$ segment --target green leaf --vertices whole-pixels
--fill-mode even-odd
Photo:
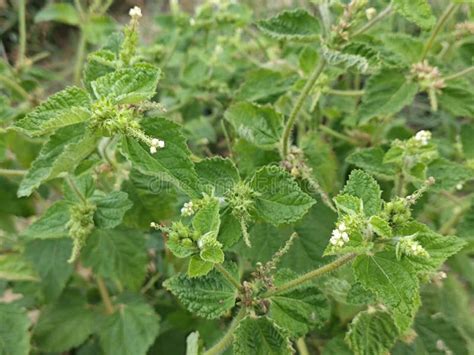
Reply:
[[[80,21],[79,15],[73,5],[66,3],[49,3],[35,15],[35,23],[43,22],[48,21],[54,21],[71,25],[79,25]]]
[[[43,103],[37,107],[14,125],[14,127],[23,133],[33,137],[50,133],[60,128],[79,123],[88,120],[91,114],[88,109],[90,105],[90,100],[89,96],[85,90],[72,86],[51,96]]]
[[[197,331],[195,332],[190,333],[186,339],[186,355],[199,355],[199,349],[200,351],[199,342],[199,332]]]
[[[353,264],[353,268],[356,278],[363,286],[376,294],[392,311],[395,322],[400,330],[403,331],[409,327],[420,304],[419,287],[416,271],[408,260],[397,260],[394,251],[385,251],[370,255],[361,255],[356,258]]]
[[[453,82],[449,81],[447,87],[442,89],[442,93],[439,97],[439,104],[442,109],[447,111],[455,116],[474,118],[474,93],[472,90],[471,84],[464,81],[457,80]]]
[[[251,187],[259,194],[255,198],[255,215],[269,223],[276,225],[295,222],[304,216],[315,202],[311,197],[302,191],[291,175],[280,168],[275,166],[266,166],[257,171],[250,182]]]
[[[154,311],[152,307],[140,300],[132,302],[118,304],[114,313],[108,316],[101,322],[99,330],[99,336],[100,344],[105,354],[124,355],[145,355],[148,349],[153,343],[159,331],[159,317]]]
[[[147,256],[144,236],[135,231],[122,229],[106,230],[96,229],[89,238],[81,253],[81,259],[85,266],[92,268],[95,273],[104,277],[119,281],[130,289],[137,290],[142,284],[146,275]]]
[[[213,187],[217,196],[222,196],[236,184],[240,180],[239,173],[232,160],[216,156],[215,157],[203,159],[195,164],[195,168],[202,185],[209,185]]]
[[[386,176],[392,178],[396,171],[395,166],[391,164],[384,163],[384,158],[385,152],[381,148],[377,147],[372,147],[370,148],[366,148],[355,151],[346,158],[346,162],[350,163],[372,174],[377,175],[381,175]]]
[[[112,72],[116,69],[117,62],[117,58],[116,54],[111,51],[106,49],[104,49],[88,54],[86,64],[85,62],[83,73],[83,80],[85,85],[90,93],[93,94],[91,83],[101,77]]]
[[[219,202],[216,198],[212,198],[196,213],[194,217],[192,222],[194,229],[202,235],[211,232],[215,236],[217,236],[220,224],[219,206]]]
[[[97,99],[106,98],[113,100],[116,104],[136,104],[151,98],[155,95],[158,82],[162,72],[151,64],[141,64],[136,64],[132,67],[124,68],[105,75],[100,77],[91,83],[94,94]]]
[[[43,215],[33,222],[21,235],[29,239],[46,239],[63,238],[68,236],[68,232],[66,226],[70,218],[69,209],[69,204],[65,201],[58,201],[49,207],[43,214]]]
[[[431,28],[435,23],[435,19],[432,13],[431,6],[427,0],[394,0],[393,2],[395,10],[403,16],[408,20],[416,24],[423,29],[427,30]]]
[[[91,308],[87,305],[83,297],[77,292],[68,291],[58,301],[42,310],[38,322],[34,328],[33,339],[38,348],[45,352],[64,352],[70,349],[77,347],[86,341],[89,336],[93,333],[95,326],[95,315]]]
[[[38,281],[38,277],[35,271],[29,263],[25,259],[23,255],[15,254],[6,254],[4,255],[0,255],[0,280],[15,281]]]
[[[392,229],[389,224],[386,220],[378,216],[373,216],[369,219],[369,223],[373,230],[376,234],[383,238],[391,238],[392,236]]]
[[[235,306],[236,299],[238,291],[218,270],[213,270],[205,276],[196,278],[190,278],[183,274],[175,275],[164,282],[163,286],[175,296],[177,297],[187,310],[201,317],[212,319],[218,318],[222,316]],[[236,264],[226,264],[225,266],[228,271],[235,279],[239,279],[238,269]]]
[[[468,124],[461,126],[460,131],[460,135],[464,156],[468,159],[474,159],[474,140],[471,138],[474,137],[474,125]]]
[[[384,47],[394,54],[395,54],[397,59],[402,62],[405,66],[409,66],[420,61],[423,50],[423,43],[420,39],[405,33],[389,33],[384,35],[383,36],[383,41]]]
[[[251,354],[256,355],[289,355],[293,353],[291,343],[281,328],[274,324],[269,318],[265,317],[254,318],[250,316],[246,316],[239,324],[234,333],[233,349],[234,355],[247,355]]]
[[[283,128],[283,117],[270,106],[261,106],[246,102],[240,102],[229,107],[225,113],[225,117],[233,126],[240,137],[259,147],[267,149],[273,149],[279,143]]]
[[[202,260],[216,264],[216,263],[220,263],[224,262],[224,258],[225,258],[224,254],[221,248],[222,248],[221,244],[217,242],[218,243],[212,243],[203,247],[199,254]]]
[[[215,263],[203,260],[198,256],[196,256],[196,255],[191,257],[188,266],[187,275],[191,278],[208,275],[207,274],[213,269]]]
[[[358,120],[360,124],[365,124],[373,118],[378,117],[390,116],[398,112],[407,105],[411,104],[418,90],[418,86],[414,83],[407,81],[404,74],[397,70],[389,69],[385,69],[369,78],[358,114]]]
[[[28,330],[30,323],[26,311],[22,309],[17,305],[12,303],[8,304],[0,303],[0,354],[5,355],[28,355],[30,352],[30,338]]]
[[[91,199],[97,207],[97,209],[94,215],[94,223],[98,228],[109,229],[114,228],[120,224],[125,214],[133,205],[129,199],[127,193],[120,191],[114,191],[106,195],[93,196]]]
[[[219,231],[218,237],[218,241],[223,245],[223,249],[225,250],[231,247],[237,243],[241,239],[242,235],[240,223],[231,212],[233,211],[229,208],[225,209],[220,218],[221,220],[221,225]]]
[[[368,311],[360,312],[352,321],[349,328],[346,339],[355,355],[380,355],[387,354],[394,344],[399,334],[399,331],[392,318],[388,312],[375,310],[370,307]]]
[[[434,176],[436,183],[431,187],[436,191],[447,190],[451,190],[455,188],[457,184],[466,182],[474,179],[474,169],[456,162],[448,160],[443,158],[440,158],[433,161],[428,167],[427,176]]]
[[[62,171],[70,171],[86,156],[96,147],[88,140],[90,136],[84,137],[84,127],[81,123],[59,129],[56,133],[51,136],[48,141],[41,149],[38,156],[32,164],[28,172],[21,182],[17,193],[19,197],[28,196],[44,182],[55,177]]]
[[[286,292],[280,293],[270,298],[271,303],[269,316],[281,327],[290,332],[292,336],[297,337],[301,336],[307,333],[317,327],[321,327],[330,317],[330,305],[326,296],[314,285],[308,284]],[[278,286],[291,279],[287,277],[277,277],[274,283]]]
[[[361,55],[346,53],[337,50],[331,49],[324,45],[321,45],[321,53],[327,63],[333,66],[339,66],[345,69],[354,68],[362,73],[368,72],[369,67],[369,63],[367,59]]]
[[[260,30],[271,37],[278,40],[301,41],[312,41],[319,40],[321,33],[320,24],[317,18],[311,15],[305,9],[295,9],[293,10],[286,10],[271,18],[264,20],[258,21],[257,25]]]
[[[358,197],[347,194],[339,194],[333,199],[337,208],[340,213],[345,214],[351,214],[349,215],[359,214],[363,212],[363,205],[362,200]]]
[[[144,175],[153,176],[161,179],[170,182],[187,193],[191,197],[196,198],[200,198],[200,184],[192,162],[190,158],[191,153],[181,132],[181,127],[175,123],[163,118],[149,119],[143,125],[147,134],[154,137],[158,137],[165,141],[165,147],[152,156],[149,152],[149,148],[143,145],[132,138],[126,136],[122,141],[122,153],[131,161],[133,166]]]
[[[73,265],[67,262],[70,256],[72,247],[71,239],[67,238],[62,238],[58,239],[38,239],[28,242],[25,249],[25,256],[32,264],[34,268],[41,278],[41,286],[45,297],[49,300],[57,298],[61,293],[73,271]]]
[[[353,170],[348,179],[344,188],[344,193],[359,197],[363,203],[363,208],[366,216],[371,216],[377,214],[381,211],[382,201],[380,188],[376,180],[362,170]]]

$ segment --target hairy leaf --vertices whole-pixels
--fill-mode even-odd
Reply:
[[[30,338],[28,330],[30,323],[25,310],[21,309],[18,305],[12,303],[8,304],[0,303],[0,354],[5,355],[28,355],[30,352]]]
[[[132,202],[128,198],[127,193],[120,191],[114,191],[106,195],[94,196],[91,199],[97,207],[97,209],[94,215],[94,223],[99,228],[109,229],[114,228],[120,224],[125,214],[132,206]]]
[[[231,189],[240,179],[238,171],[232,160],[226,158],[226,159],[217,156],[211,158],[203,159],[195,164],[195,168],[202,185],[211,185],[215,190],[215,194],[219,196],[223,196],[225,192]]]
[[[45,239],[62,238],[67,237],[68,233],[66,225],[70,218],[69,209],[69,204],[65,201],[58,201],[49,207],[43,214],[43,215],[33,222],[22,234],[25,237],[29,239]]]
[[[358,197],[362,200],[364,212],[368,216],[374,215],[380,212],[382,204],[381,193],[380,187],[375,179],[361,170],[353,170],[350,175],[344,188],[344,193]]]
[[[434,25],[435,21],[430,5],[428,0],[394,0],[393,4],[396,11],[406,18],[408,20],[416,24],[420,27],[424,29],[430,29]]]

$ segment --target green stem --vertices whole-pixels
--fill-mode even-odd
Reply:
[[[242,307],[234,318],[229,328],[224,336],[213,346],[208,350],[204,352],[204,355],[218,355],[222,353],[231,345],[233,338],[233,334],[240,322],[246,315],[246,308]]]
[[[300,337],[296,342],[296,345],[299,355],[310,355],[309,351],[305,342],[305,341],[304,337]]]
[[[0,168],[0,176],[22,176],[26,175],[27,171],[28,170],[15,170]]]
[[[365,24],[365,25],[356,31],[351,35],[351,37],[355,37],[365,32],[371,28],[377,23],[381,20],[383,19],[391,13],[392,9],[392,4],[390,4],[376,16]]]
[[[26,0],[19,0],[18,4],[19,6],[18,10],[19,30],[19,45],[18,64],[17,62],[18,67],[22,67],[25,63],[26,49]]]
[[[463,207],[458,207],[453,210],[453,213],[451,217],[440,227],[439,232],[439,233],[443,235],[447,235],[455,225],[459,222],[461,218],[467,210],[468,210],[469,206],[461,206]]]
[[[353,145],[357,145],[357,142],[353,139],[332,129],[329,127],[322,125],[320,125],[319,128],[321,131],[326,133],[334,137]]]
[[[99,291],[102,300],[107,314],[111,315],[110,314],[114,313],[114,309],[109,293],[103,280],[100,276],[96,276],[96,281]]]
[[[2,83],[11,90],[13,91],[24,99],[29,100],[30,98],[28,92],[24,89],[21,86],[11,79],[5,76],[0,74],[0,83]]]
[[[294,125],[305,100],[314,86],[317,80],[323,71],[326,65],[326,61],[321,58],[318,64],[314,70],[310,77],[305,84],[290,114],[288,121],[287,120],[281,142],[282,148],[282,158],[285,159],[288,154],[290,141],[290,136]]]
[[[290,290],[299,286],[304,283],[328,273],[329,273],[335,270],[349,262],[354,258],[355,258],[356,254],[351,253],[343,256],[337,259],[332,262],[317,269],[311,271],[278,287],[277,287],[266,292],[260,297],[267,298],[280,293]]]
[[[405,179],[403,171],[398,174],[397,175],[395,179],[395,184],[394,189],[395,193],[394,196],[397,197],[404,197],[405,193]]]
[[[364,90],[338,90],[330,89],[325,91],[326,94],[340,96],[361,96],[364,94]]]
[[[434,41],[446,22],[449,18],[455,11],[455,10],[461,5],[456,3],[452,2],[446,8],[433,29],[429,38],[425,45],[424,49],[422,53],[422,56],[420,61],[423,61],[426,57],[434,42]]]
[[[80,36],[78,44],[77,53],[74,71],[74,81],[76,85],[79,85],[80,83],[82,71],[82,67],[85,55],[86,47],[86,39],[84,31],[81,27],[80,29]]]
[[[240,282],[233,277],[228,271],[228,270],[223,267],[222,264],[215,264],[215,268],[229,281],[238,291],[241,287]]]
[[[474,66],[471,66],[461,71],[444,77],[444,81],[447,81],[459,78],[459,77],[463,77],[468,74],[472,72],[474,72]]]
[[[87,203],[87,199],[85,197],[81,192],[73,180],[68,174],[65,178],[67,182],[71,188],[83,203],[85,204]]]

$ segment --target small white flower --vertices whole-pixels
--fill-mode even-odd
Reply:
[[[159,227],[157,223],[153,222],[151,222],[150,225],[151,228],[157,229]]]
[[[442,279],[446,279],[447,277],[447,276],[446,272],[442,271],[441,270],[438,274],[439,278]]]
[[[151,154],[155,154],[157,152],[157,148],[155,146],[151,146],[150,148],[150,152]]]
[[[190,26],[194,26],[196,23],[195,19],[193,18],[192,17],[189,21]]]
[[[198,248],[202,249],[201,248],[203,247],[204,243],[202,239],[199,239],[197,242]]]
[[[150,144],[150,152],[151,154],[155,154],[157,152],[157,148],[164,148],[165,146],[165,142],[162,140],[156,138],[152,138]]]
[[[420,131],[418,131],[415,136],[415,140],[419,142],[422,146],[426,146],[431,138],[431,133],[430,131],[422,130]]]
[[[458,190],[462,190],[463,188],[463,183],[459,183],[456,185],[456,189]]]
[[[137,19],[142,17],[142,12],[140,7],[136,6],[129,10],[129,14],[132,18],[136,18]]]
[[[346,243],[350,240],[349,239],[348,233],[344,232],[342,232],[341,236],[342,240]]]
[[[187,202],[186,202],[181,209],[181,215],[184,216],[188,217],[193,215],[195,212],[193,208],[193,202],[191,201]]]
[[[341,222],[338,226],[338,230],[342,232],[346,231],[347,228],[344,222]]]
[[[331,244],[337,247],[342,247],[346,243],[349,241],[349,236],[347,232],[344,231],[348,228],[346,226],[342,221],[334,231],[333,229],[330,241]]]
[[[377,12],[375,8],[371,7],[372,8],[368,8],[365,13],[368,20],[370,20],[375,16]]]

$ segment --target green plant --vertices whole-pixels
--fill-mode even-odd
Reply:
[[[84,22],[75,65],[83,80],[46,98],[41,104],[10,115],[4,126],[5,133],[44,143],[26,171],[28,159],[2,155],[0,172],[2,189],[0,263],[0,354],[79,352],[114,354],[179,353],[212,355],[231,351],[236,354],[336,354],[437,353],[466,354],[474,351],[469,294],[474,286],[472,271],[474,148],[472,141],[474,110],[472,83],[472,7],[455,3],[436,3],[437,20],[426,0],[382,2],[352,1],[348,3],[322,1],[307,7],[287,10],[254,23],[250,7],[229,1],[203,3],[191,16],[172,1],[170,12],[155,18],[159,33],[153,45],[139,45],[141,9],[130,9],[130,21],[120,33],[114,33],[84,60]],[[52,4],[35,16],[41,20],[62,19],[82,13],[80,1],[75,8],[67,4]],[[111,2],[92,2],[88,19],[98,7],[102,17]],[[19,151],[9,140],[2,140],[4,150]],[[5,99],[2,109],[16,110],[21,104],[9,106]],[[34,220],[23,220],[35,214],[34,208],[43,210]]]

